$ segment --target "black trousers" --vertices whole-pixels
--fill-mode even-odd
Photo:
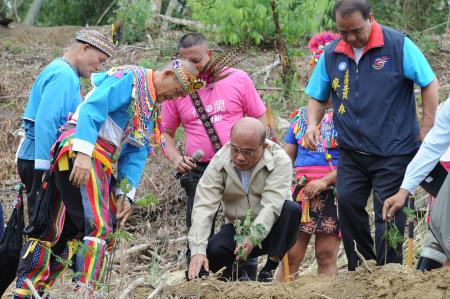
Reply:
[[[293,201],[286,200],[284,204],[279,218],[273,226],[269,234],[262,242],[262,248],[254,247],[248,258],[252,258],[267,254],[270,257],[276,257],[281,259],[294,244],[297,239],[299,228],[301,212],[300,205]],[[226,270],[223,273],[222,278],[231,279],[233,272],[233,265],[236,257],[234,253],[236,246],[234,239],[235,233],[234,225],[229,223],[222,226],[220,231],[209,239],[206,252],[209,263],[210,270],[216,272],[225,266]]]
[[[209,163],[207,162],[196,162],[197,167],[188,172],[187,174],[183,175],[180,181],[181,186],[183,187],[185,191],[187,196],[186,207],[186,221],[187,233],[192,225],[192,213],[194,202],[196,188],[200,179],[207,167]],[[245,269],[248,275],[252,280],[256,280],[257,264],[258,261],[257,258],[252,258],[241,264]],[[189,266],[191,254],[190,250],[188,245],[187,249],[186,254],[187,265]],[[214,235],[215,221],[217,214],[216,212],[211,230],[210,236]]]
[[[401,185],[407,165],[416,153],[389,157],[384,157],[372,155],[366,155],[361,153],[341,149],[337,171],[338,211],[344,247],[348,260],[348,270],[353,271],[359,264],[359,260],[354,249],[354,241],[356,241],[358,251],[367,259],[376,259],[377,265],[382,265],[388,263],[402,263],[402,244],[398,245],[396,249],[392,248],[382,239],[385,229],[385,223],[382,219],[382,209],[384,200],[396,193]],[[375,241],[376,253],[374,253],[374,242],[371,236],[368,214],[365,209],[372,189],[375,215]],[[402,235],[404,234],[406,219],[404,213],[400,212],[395,215],[395,223]]]
[[[34,212],[34,209],[36,202],[37,195],[40,187],[41,187],[42,179],[44,171],[40,170],[34,170],[34,160],[29,160],[17,159],[17,167],[20,179],[25,186],[27,197],[28,215],[28,219],[31,219]]]

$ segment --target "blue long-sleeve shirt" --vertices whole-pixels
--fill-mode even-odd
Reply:
[[[25,138],[18,152],[18,158],[26,160],[35,160],[35,169],[46,170],[50,167],[49,154],[52,146],[58,138],[58,130],[67,120],[69,113],[74,112],[81,101],[80,88],[80,81],[77,71],[70,66],[69,63],[62,58],[58,58],[50,63],[39,75],[33,84],[29,98],[23,117],[23,127],[25,131]]]
[[[441,156],[446,152],[450,145],[450,97],[449,97],[437,115],[435,124],[426,136],[422,143],[419,150],[413,159],[409,164],[406,170],[403,182],[402,183],[401,188],[406,189],[409,193],[413,194],[418,185],[423,181],[439,161]]]
[[[75,135],[73,141],[73,150],[91,156],[98,137],[105,139],[118,147],[122,144],[130,118],[129,109],[132,99],[134,81],[133,72],[129,71],[123,71],[120,76],[115,74],[101,73],[93,74],[92,81],[94,88],[86,97],[84,101],[77,110],[73,118],[77,120]],[[148,152],[147,146],[139,146],[130,143],[130,140],[125,140],[118,159],[118,182],[126,178],[132,187],[131,191],[127,193],[128,198],[133,199],[135,194],[136,188],[139,184],[145,165]]]

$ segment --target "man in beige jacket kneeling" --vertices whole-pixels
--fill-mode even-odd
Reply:
[[[192,254],[188,276],[189,280],[198,277],[201,270],[216,272],[226,266],[225,270],[221,275],[221,279],[232,279],[235,261],[242,259],[242,256],[253,257],[268,254],[268,260],[258,276],[258,281],[266,282],[272,280],[272,275],[280,260],[294,243],[297,237],[301,212],[300,206],[291,200],[290,188],[292,177],[291,160],[282,148],[269,140],[265,139],[265,127],[260,121],[254,118],[247,117],[242,119],[235,124],[231,132],[231,139],[213,158],[197,186],[192,217],[192,225],[189,232],[189,244]],[[243,224],[250,209],[254,219],[251,229],[252,233],[237,244],[234,238],[236,234],[234,223],[239,219]],[[214,216],[222,203],[227,222],[218,233],[210,237],[211,228]],[[247,275],[240,270],[236,277],[242,280],[247,280]],[[261,240],[261,248],[254,245]]]

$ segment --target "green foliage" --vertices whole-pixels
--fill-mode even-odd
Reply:
[[[221,41],[233,45],[246,42],[251,42],[255,44],[270,43],[274,41],[275,33],[275,29],[272,17],[271,0],[188,0],[188,6],[192,9],[193,15],[193,19],[197,20],[208,26],[208,30],[213,33],[217,41]],[[324,18],[324,14],[330,9],[331,0],[279,0],[277,9],[284,36],[289,44],[297,44],[300,38],[322,29],[322,24],[331,25],[332,23],[330,18]]]
[[[265,232],[265,227],[261,224],[257,224],[253,223],[253,213],[252,209],[248,209],[246,215],[246,217],[243,224],[240,223],[242,222],[238,219],[234,221],[235,233],[234,240],[238,246],[242,244],[248,237],[255,246],[262,248],[262,244],[263,236]],[[247,260],[247,255],[244,249],[241,247],[237,255],[244,260]]]
[[[89,25],[96,25],[97,21],[100,16],[111,3],[111,0],[73,0],[69,1],[65,0],[46,0],[39,12],[36,22],[36,25],[45,26],[74,25],[82,26]],[[105,24],[106,16],[100,24],[101,25]],[[33,1],[25,1],[30,3]],[[112,14],[112,9],[109,13]]]
[[[109,21],[112,23],[116,20],[122,20],[124,21],[122,42],[129,43],[145,40],[144,39],[146,32],[146,21],[150,19],[152,15],[151,6],[153,1],[149,0],[119,0],[117,6],[114,19]]]
[[[120,182],[119,186],[120,188],[125,194],[131,191],[133,187],[129,182],[130,181],[126,178],[123,178]]]
[[[398,245],[404,242],[404,237],[400,232],[398,228],[395,224],[395,223],[392,222],[387,225],[390,227],[386,230],[382,236],[382,239],[387,241],[387,242],[391,248],[396,249]]]
[[[382,239],[386,241],[389,245],[391,247],[395,249],[396,249],[398,245],[404,242],[404,237],[400,232],[398,228],[393,221],[389,223],[387,223],[387,225],[388,229],[386,229],[382,237]],[[408,207],[404,207],[402,210],[403,214],[404,213],[408,220],[416,220],[417,218],[416,214],[414,210]]]
[[[445,23],[449,16],[449,4],[442,0],[429,0],[425,1],[421,0],[398,0],[394,1],[390,0],[381,0],[377,1],[371,1],[371,6],[376,19],[381,23],[407,32],[418,31],[422,31],[428,29],[437,25],[442,24],[442,26],[437,27],[430,32],[440,33],[444,33],[446,29]]]
[[[402,210],[405,215],[406,215],[407,219],[416,220],[417,218],[415,211],[416,210],[412,210],[414,209],[408,207],[404,207]]]
[[[138,65],[142,67],[151,69],[156,70],[164,66],[165,64],[164,62],[160,60],[156,61],[152,59],[148,58],[144,58],[139,61]],[[171,59],[167,58],[169,59],[164,59],[164,61],[168,61]]]
[[[129,241],[133,240],[133,237],[131,233],[121,230],[117,230],[117,231],[107,234],[106,239],[108,241],[113,240],[116,242],[120,241],[121,240]]]
[[[2,42],[4,48],[8,51],[15,55],[22,53],[25,50],[23,46],[16,42],[8,39],[7,39]]]
[[[152,205],[156,205],[160,203],[160,200],[154,193],[150,192],[151,193],[147,193],[144,197],[137,200],[136,200],[135,204],[138,206],[143,207],[147,207]]]

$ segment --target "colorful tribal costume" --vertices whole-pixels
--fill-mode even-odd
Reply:
[[[159,127],[161,120],[153,83],[153,71],[134,66],[112,68],[109,72],[93,74],[92,80],[94,87],[67,125],[54,147],[49,178],[45,187],[52,203],[51,208],[51,226],[34,238],[30,238],[23,249],[15,293],[16,298],[30,297],[31,293],[24,281],[27,277],[38,290],[43,290],[53,284],[55,280],[63,271],[66,265],[58,261],[57,256],[69,261],[74,247],[74,240],[82,240],[86,248],[85,252],[81,252],[77,261],[81,282],[86,283],[92,288],[98,287],[102,280],[105,268],[105,251],[111,243],[110,233],[114,231],[116,213],[112,172],[112,165],[117,157],[118,180],[127,179],[131,188],[126,197],[133,200],[148,154],[152,152],[153,145],[161,143]],[[92,157],[91,175],[87,184],[77,188],[68,181],[75,155],[74,152],[82,152]],[[116,194],[124,194],[120,189],[116,187]]]
[[[336,131],[333,124],[333,112],[331,109],[326,112],[319,126],[321,137],[321,142],[318,146],[317,151],[313,152],[305,148],[304,138],[307,126],[307,107],[302,107],[296,113],[292,120],[291,125],[285,138],[285,142],[289,144],[298,144],[296,159],[294,164],[296,168],[296,183],[293,187],[293,199],[302,204],[302,215],[300,227],[301,231],[311,234],[318,232],[337,234],[338,230],[337,209],[335,199],[335,191],[333,188],[326,191],[322,192],[313,198],[308,198],[304,195],[303,190],[307,183],[323,177],[336,168],[339,152],[337,149],[336,136]]]

